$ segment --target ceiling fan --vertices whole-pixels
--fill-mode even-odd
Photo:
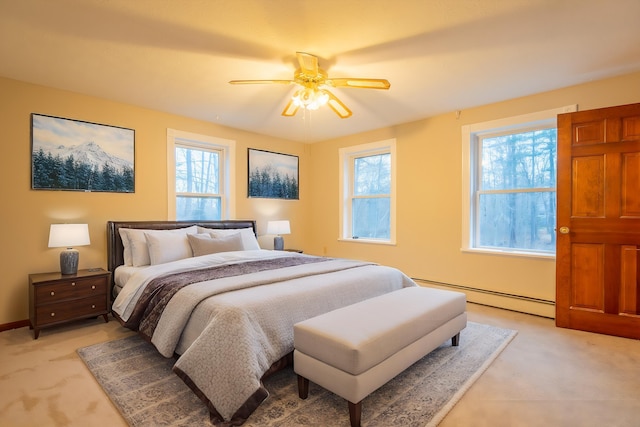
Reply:
[[[294,116],[300,107],[311,110],[315,110],[326,103],[340,118],[347,118],[352,115],[352,111],[326,88],[333,87],[342,87],[376,89],[389,89],[390,83],[385,79],[353,78],[329,78],[327,72],[318,66],[318,57],[302,52],[296,52],[299,67],[295,72],[292,80],[231,80],[229,84],[296,84],[301,87],[294,94],[282,113],[283,116]]]

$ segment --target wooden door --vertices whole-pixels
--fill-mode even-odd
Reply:
[[[640,104],[622,106],[558,115],[558,154],[556,288],[556,326],[640,339]]]

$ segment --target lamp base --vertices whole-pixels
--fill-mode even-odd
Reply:
[[[68,249],[61,252],[60,255],[60,270],[62,275],[76,275],[78,270],[79,254],[77,250],[72,249]]]
[[[278,236],[274,237],[274,250],[284,250],[284,241],[282,236]]]

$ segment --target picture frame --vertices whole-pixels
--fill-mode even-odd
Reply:
[[[135,130],[121,127],[40,114],[31,113],[31,188],[35,190],[57,190],[91,192],[135,193]]]
[[[248,148],[248,198],[267,198],[297,200],[299,199],[299,160],[298,156],[256,149]]]

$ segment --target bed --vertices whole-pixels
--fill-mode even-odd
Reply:
[[[125,326],[135,330],[152,343],[163,356],[177,358],[173,370],[208,407],[213,425],[225,426],[242,424],[269,394],[262,384],[262,378],[290,363],[293,347],[293,324],[329,311],[405,287],[417,286],[412,280],[397,269],[363,261],[320,257],[291,252],[260,249],[256,239],[256,221],[229,220],[192,222],[172,221],[111,221],[107,223],[108,267],[112,272],[113,314]]]

